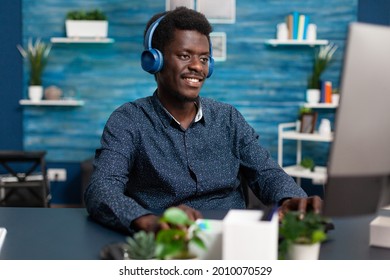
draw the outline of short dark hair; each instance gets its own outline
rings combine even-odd
[[[191,9],[184,7],[179,7],[174,10],[156,14],[148,22],[144,34],[144,38],[150,25],[158,19],[164,15],[165,16],[160,22],[154,32],[152,40],[152,47],[157,49],[164,53],[164,49],[169,43],[173,41],[174,37],[174,32],[176,29],[183,30],[192,30],[197,31],[207,37],[210,44],[210,37],[209,35],[212,31],[212,27],[206,18],[203,14]]]

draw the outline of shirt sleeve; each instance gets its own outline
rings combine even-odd
[[[271,157],[269,152],[263,147],[261,145],[259,141],[259,136],[251,126],[246,121],[242,115],[237,110],[233,109],[234,118],[236,123],[235,127],[237,131],[236,135],[237,139],[237,152],[240,159],[240,167],[242,175],[245,176],[248,185],[259,199],[266,205],[279,203],[283,198],[300,197],[307,197],[307,195],[301,187],[296,184],[292,177],[287,174]]]
[[[118,109],[110,116],[104,129],[101,141],[101,148],[96,151],[94,163],[94,171],[89,185],[84,196],[87,209],[92,218],[105,225],[128,233],[132,233],[131,224],[135,218],[152,213],[145,209],[130,197],[125,195],[126,185],[128,181],[128,174],[132,167],[136,151],[136,143],[137,139],[136,130],[131,125],[131,115],[127,114],[124,110]]]

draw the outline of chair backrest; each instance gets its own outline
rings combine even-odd
[[[6,173],[1,175],[0,176],[0,204],[6,206],[35,206],[37,205],[45,207],[49,206],[50,197],[50,192],[49,183],[47,178],[47,174],[45,158],[46,152],[44,151],[26,151],[4,150],[0,152],[0,161],[1,173]]]
[[[250,188],[247,181],[243,175],[241,175],[240,181],[245,200],[247,210],[248,209],[258,209],[263,210],[267,208],[267,206],[262,203],[256,196]]]

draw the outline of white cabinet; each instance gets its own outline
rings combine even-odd
[[[296,123],[281,123],[278,127],[278,164],[291,176],[297,178],[297,183],[300,184],[300,179],[303,178],[311,179],[316,181],[316,183],[325,183],[327,178],[327,171],[326,167],[322,166],[316,166],[314,172],[304,168],[299,165],[302,159],[302,141],[333,142],[333,133],[326,135],[321,135],[317,132],[313,133],[301,133],[297,131],[296,127]],[[283,166],[283,144],[284,140],[296,140],[296,164],[291,166]]]

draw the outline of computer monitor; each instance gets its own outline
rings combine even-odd
[[[331,146],[328,167],[328,180],[325,186],[324,203],[324,214],[331,216],[358,215],[375,213],[380,206],[390,203],[389,183],[390,167],[390,27],[363,23],[350,23],[340,85],[340,103],[336,112],[335,121],[334,141]]]

